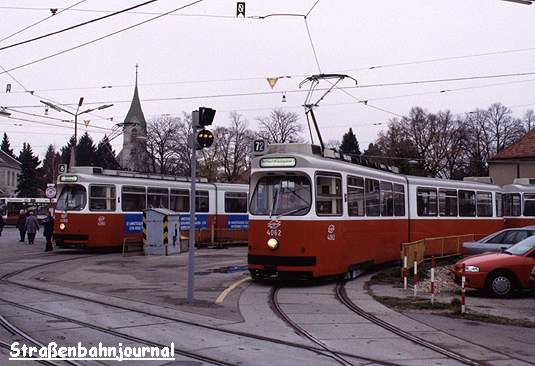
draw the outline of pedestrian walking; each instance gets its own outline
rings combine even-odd
[[[4,220],[2,215],[0,215],[0,235],[1,237],[4,226]]]
[[[45,250],[46,252],[51,251],[53,250],[53,246],[52,241],[54,225],[54,218],[51,213],[52,212],[48,211],[48,215],[43,224],[44,230],[44,235],[46,239],[46,246]]]
[[[24,242],[25,241],[26,229],[26,214],[25,210],[21,209],[16,223],[16,227],[18,228],[20,236],[20,242]]]
[[[28,244],[33,245],[36,234],[39,229],[39,224],[38,220],[33,211],[30,211],[28,216],[26,219],[26,227],[28,239]]]

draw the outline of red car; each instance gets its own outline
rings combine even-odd
[[[529,283],[530,273],[535,264],[535,236],[532,236],[512,246],[501,253],[491,253],[472,256],[461,260],[456,263],[453,270],[457,284],[460,283],[462,272],[462,266],[465,264],[466,287],[480,289],[484,289],[490,294],[497,297],[507,297],[514,289],[527,289],[530,287]]]

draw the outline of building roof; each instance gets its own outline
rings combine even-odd
[[[531,158],[535,159],[535,128],[525,134],[520,140],[499,152],[493,157],[488,161],[494,161],[508,159],[527,159]]]
[[[0,166],[4,166],[10,167],[16,169],[20,169],[20,167],[21,163],[16,159],[11,156],[5,152],[1,150],[0,151]]]
[[[143,129],[146,129],[146,121],[142,110],[138,93],[137,76],[137,69],[136,71],[136,78],[134,94],[132,102],[129,110],[125,118],[125,123],[132,122],[139,123]],[[128,127],[124,124],[124,128]]]

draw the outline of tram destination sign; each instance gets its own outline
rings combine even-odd
[[[78,176],[66,175],[61,175],[60,178],[60,182],[77,182],[78,180]]]
[[[296,163],[296,159],[292,157],[285,158],[283,157],[281,158],[264,158],[260,160],[260,167],[265,168],[286,167],[295,167]]]

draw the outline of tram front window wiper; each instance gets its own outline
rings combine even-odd
[[[282,216],[291,215],[301,211],[309,208],[308,204],[307,206],[303,206],[295,209],[289,210],[289,211],[278,214],[276,218],[278,219]]]
[[[270,209],[269,216],[271,219],[273,211],[275,211],[278,201],[279,195],[279,191],[278,186],[275,186],[275,188],[273,196],[273,203]]]

